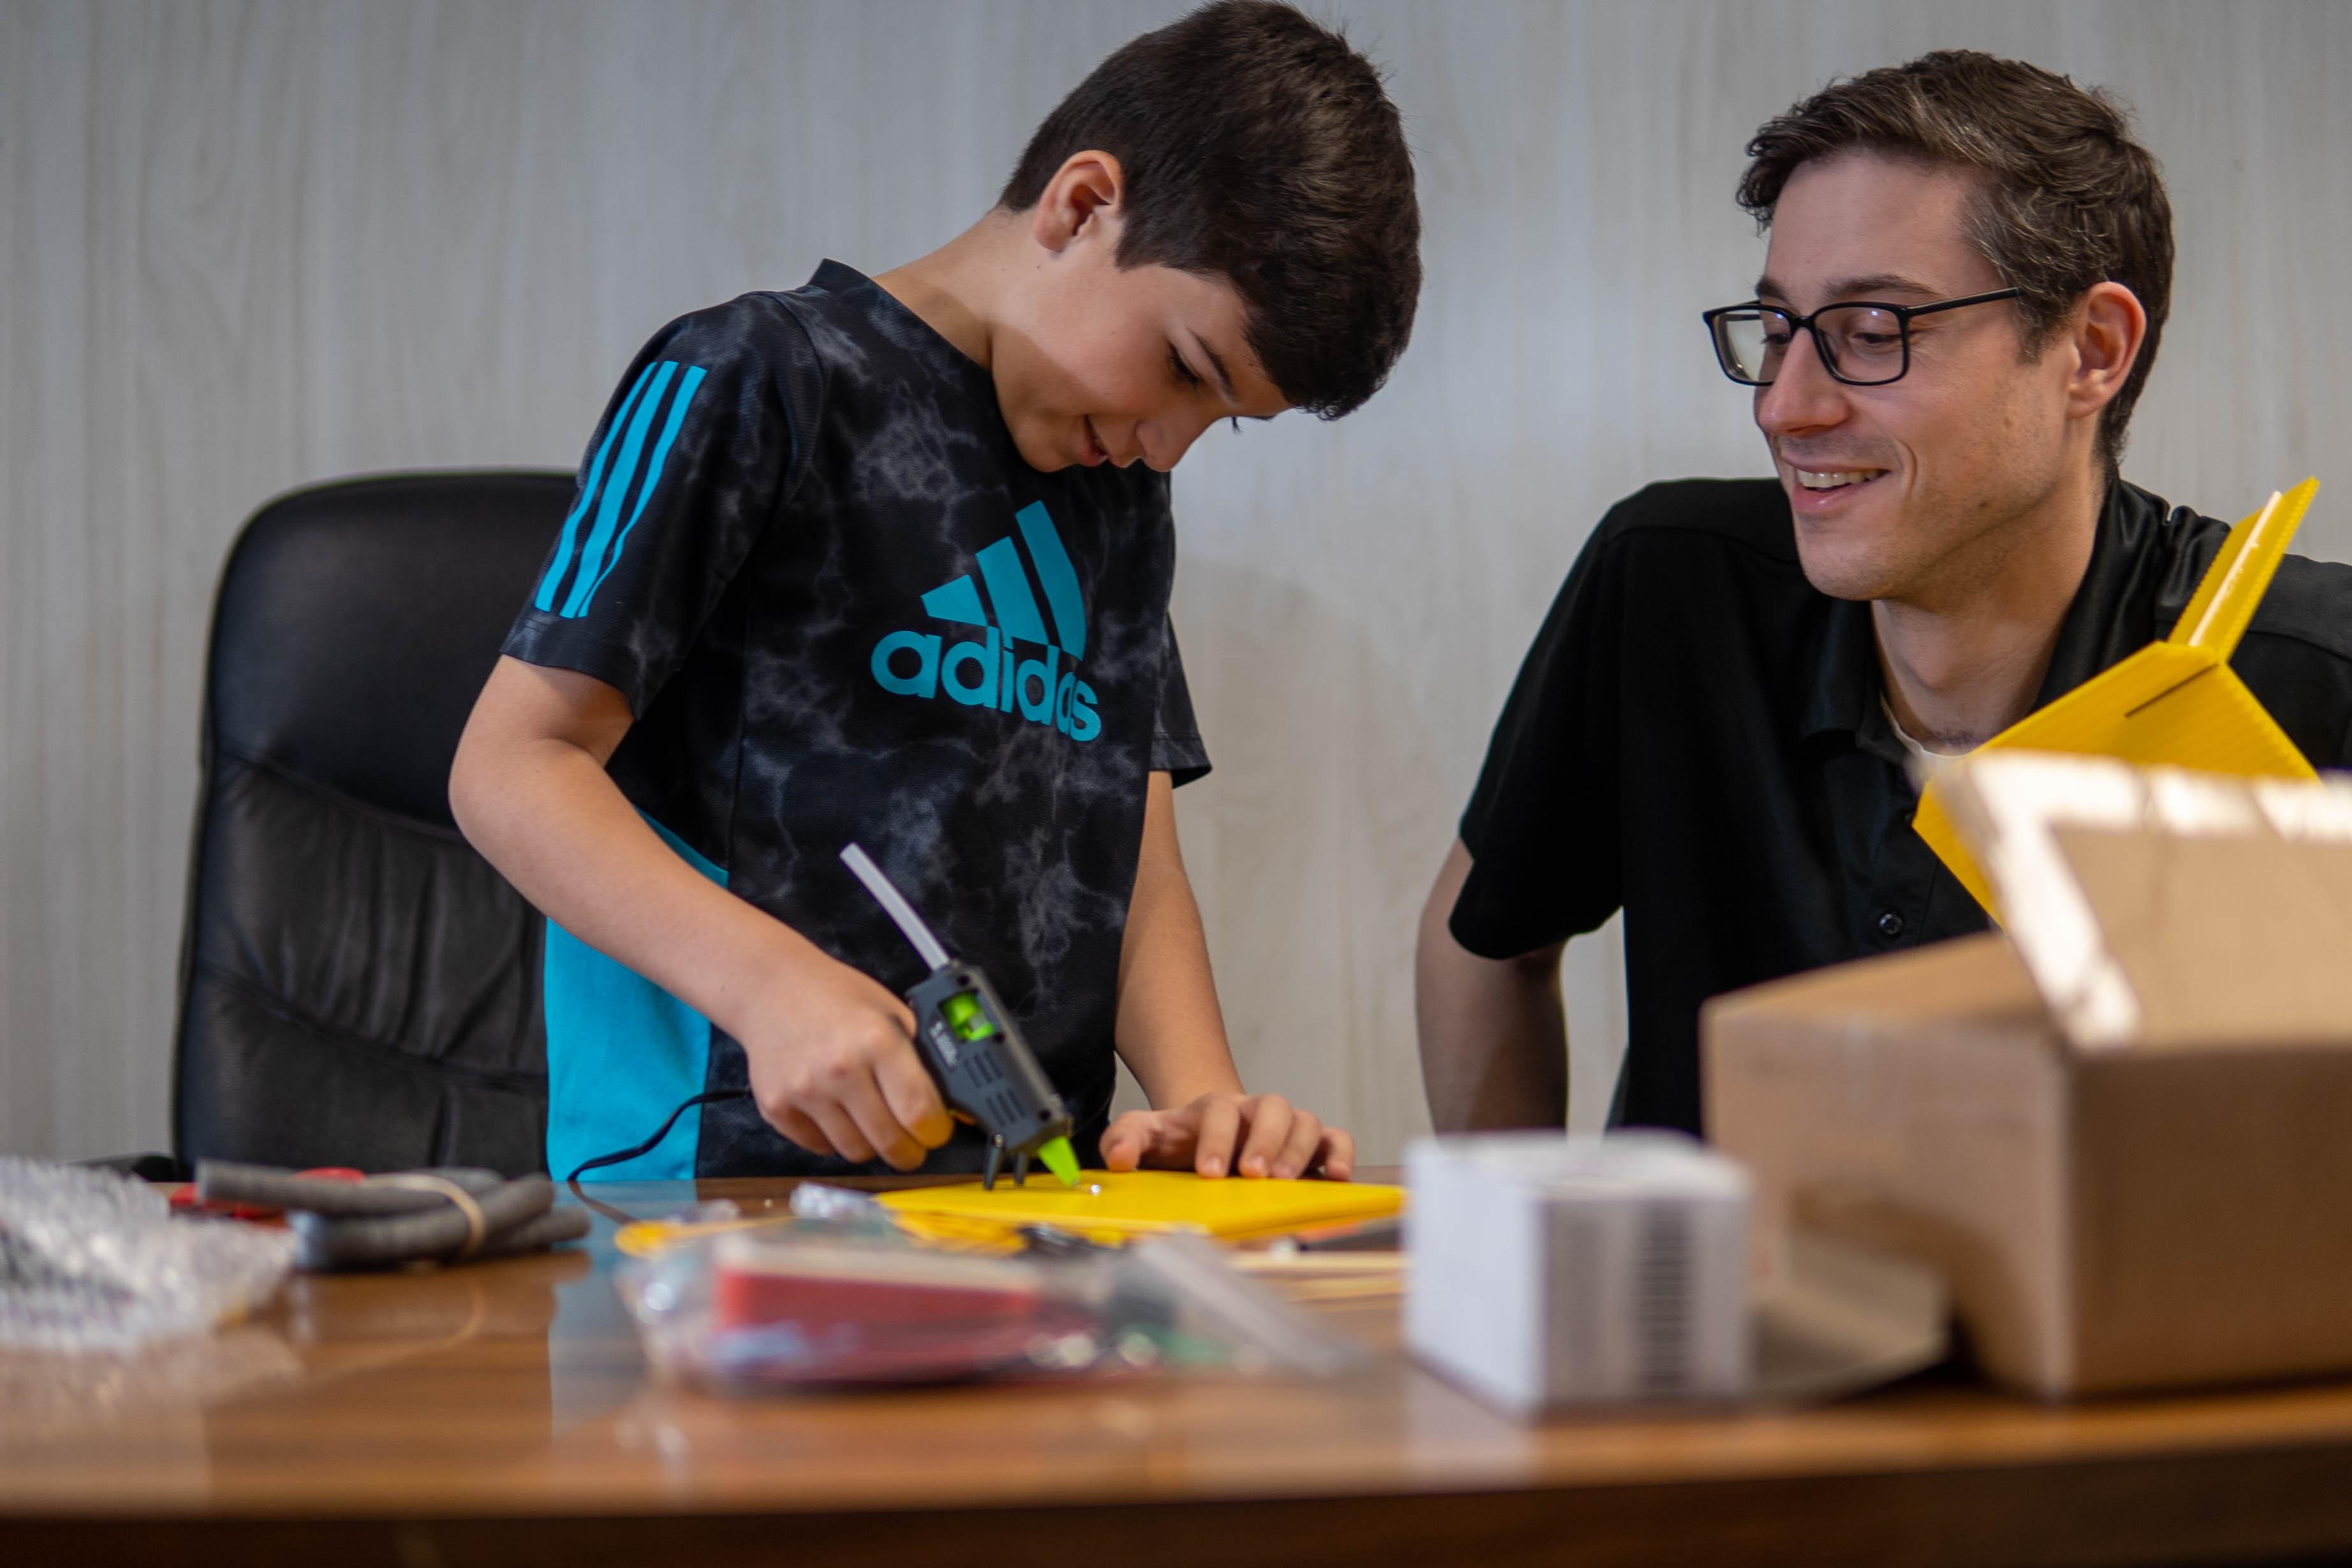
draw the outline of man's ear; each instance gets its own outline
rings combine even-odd
[[[1097,150],[1077,152],[1066,159],[1048,183],[1030,214],[1033,238],[1046,249],[1058,254],[1082,235],[1115,239],[1124,187],[1123,169],[1116,156]]]
[[[2104,281],[2089,289],[2077,308],[2071,335],[2077,363],[2069,382],[2069,415],[2075,417],[2094,417],[2124,388],[2146,338],[2146,310],[2130,289],[2118,282]]]

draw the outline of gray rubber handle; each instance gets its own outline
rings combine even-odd
[[[298,1266],[310,1271],[379,1266],[447,1257],[463,1246],[470,1233],[467,1218],[443,1196],[425,1192],[434,1207],[427,1210],[381,1218],[336,1218],[312,1211],[289,1211],[289,1222],[299,1240]],[[555,1188],[545,1176],[533,1174],[476,1195],[486,1232],[480,1251],[488,1252],[519,1224],[547,1214],[554,1203]]]
[[[200,1199],[308,1212],[339,1218],[403,1215],[448,1207],[447,1197],[431,1190],[382,1185],[373,1178],[364,1183],[301,1177],[281,1168],[205,1159],[196,1167],[196,1190]],[[428,1175],[450,1181],[478,1199],[506,1179],[494,1171],[472,1167],[429,1167],[404,1174]]]
[[[478,1258],[507,1256],[541,1249],[585,1237],[592,1228],[592,1218],[587,1210],[576,1207],[558,1207],[525,1220],[491,1237],[475,1256]]]

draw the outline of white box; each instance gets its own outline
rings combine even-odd
[[[1679,1134],[1644,1132],[1591,1136],[1518,1133],[1417,1140],[1408,1150],[1406,1343],[1417,1357],[1482,1396],[1523,1414],[1565,1404],[1735,1399],[1748,1388],[1750,1371],[1747,1244],[1751,1183],[1742,1167]]]

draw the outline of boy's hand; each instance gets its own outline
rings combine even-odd
[[[1312,1113],[1294,1107],[1280,1095],[1211,1092],[1181,1108],[1127,1113],[1113,1122],[1100,1143],[1106,1168],[1126,1172],[1146,1165],[1164,1168],[1192,1168],[1203,1177],[1222,1177],[1230,1168],[1247,1177],[1295,1178],[1318,1169],[1328,1179],[1348,1180],[1352,1176],[1354,1146],[1350,1134],[1324,1124]]]
[[[950,1135],[950,1121],[936,1087],[910,1039],[915,1019],[900,998],[856,969],[820,954],[782,974],[752,1014],[756,1021],[741,1038],[754,1098],[762,1118],[791,1141],[813,1152],[860,1163],[878,1157],[898,1170],[913,1170]]]

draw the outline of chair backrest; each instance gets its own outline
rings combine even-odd
[[[446,801],[449,768],[465,721],[572,495],[569,474],[495,472],[397,475],[323,485],[272,501],[247,524],[224,570],[212,627],[175,1059],[174,1143],[181,1156],[379,1169],[432,1164],[478,1165],[515,1174],[542,1167],[546,1086],[540,984],[541,919],[458,835]]]

